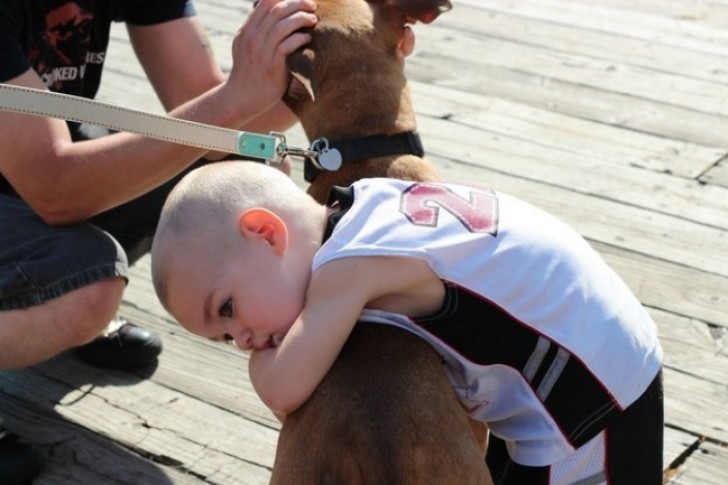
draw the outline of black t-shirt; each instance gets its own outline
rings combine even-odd
[[[0,4],[0,82],[4,82],[21,74],[32,66],[50,90],[92,98],[96,95],[101,79],[101,74],[108,44],[110,28],[113,21],[121,21],[136,25],[151,25],[195,14],[191,0],[3,0]]]
[[[195,11],[191,0],[1,0],[0,5],[0,82],[5,82],[22,74],[32,67],[51,91],[92,98],[97,94],[109,40],[111,22],[116,21],[136,25],[151,25],[194,15]],[[83,127],[77,123],[68,122],[71,137],[76,140],[88,137]],[[0,172],[0,193],[16,195],[14,190]]]

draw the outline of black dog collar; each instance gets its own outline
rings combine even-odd
[[[391,135],[377,135],[365,137],[340,140],[331,142],[324,138],[319,138],[312,143],[310,149],[318,154],[315,158],[307,157],[304,163],[304,177],[307,182],[312,182],[320,172],[338,170],[341,164],[348,163],[364,159],[389,155],[413,154],[420,157],[424,155],[424,150],[420,136],[415,130]]]

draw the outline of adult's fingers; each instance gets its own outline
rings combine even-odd
[[[295,17],[300,13],[313,13],[317,7],[313,0],[261,0],[253,10],[250,15],[246,23],[256,30],[258,34],[265,38],[269,37],[272,30],[276,28],[281,20]],[[292,33],[292,30],[287,33]]]
[[[261,0],[239,32],[238,39],[244,46],[247,55],[268,62],[280,55],[280,45],[285,41],[285,52],[289,53],[309,41],[309,37],[295,34],[293,39],[287,39],[298,30],[315,25],[317,19],[314,13],[315,5],[312,0]]]

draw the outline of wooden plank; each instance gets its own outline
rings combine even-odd
[[[498,66],[474,65],[470,60],[459,60],[433,53],[426,55],[415,54],[408,60],[407,71],[410,78],[421,82],[463,91],[499,97],[578,117],[637,131],[713,147],[719,147],[726,143],[722,133],[728,132],[728,120],[725,116],[704,114],[685,107],[669,105],[609,91],[596,90],[592,87],[536,76],[520,70],[510,70]],[[466,73],[477,72],[477,76]]]
[[[705,183],[711,184],[723,187],[728,187],[728,158],[725,158],[706,171],[704,175],[700,177],[700,180]]]
[[[460,32],[457,42],[452,42],[452,30],[440,28],[433,24],[425,37],[418,44],[417,49],[435,52],[440,56],[470,64],[469,70],[476,70],[481,66],[496,66],[502,69],[527,73],[537,78],[561,83],[565,86],[571,85],[590,88],[593,96],[599,96],[600,92],[607,92],[711,114],[725,115],[728,111],[728,102],[723,95],[723,86],[715,82],[688,77],[681,73],[671,73],[640,66],[614,62],[614,60],[546,49],[538,45],[522,44],[485,36],[478,32]]]
[[[664,371],[665,413],[666,424],[680,429],[687,430],[698,436],[704,436],[716,443],[728,443],[728,421],[726,417],[725,406],[728,401],[728,387],[725,383],[717,384],[690,376],[666,367]]]
[[[690,484],[709,485],[724,485],[726,477],[726,446],[704,441],[702,437],[693,435],[680,430],[667,427],[665,431],[665,447],[664,462],[667,469],[664,484],[669,485],[686,485]]]
[[[668,104],[610,90],[540,75],[533,74],[525,63],[514,68],[487,64],[478,60],[480,56],[467,57],[463,52],[479,52],[475,46],[463,46],[451,50],[461,52],[459,58],[453,58],[452,52],[442,53],[417,51],[408,61],[408,73],[411,78],[418,81],[465,91],[500,97],[579,117],[638,131],[714,147],[721,147],[726,140],[719,134],[728,131],[728,118],[720,114],[706,114],[689,107]]]
[[[725,310],[728,304],[728,297],[726,291],[728,287],[728,279],[685,267],[678,263],[667,263],[658,256],[654,257],[644,254],[634,255],[604,244],[594,243],[592,244],[638,296],[643,304],[675,313],[679,315],[688,315],[712,325],[728,327],[728,315]]]
[[[452,123],[455,131],[461,124],[483,132],[479,134],[471,133],[473,144],[479,139],[486,143],[496,135],[507,140],[516,139],[533,145],[533,159],[547,158],[540,148],[546,147],[569,152],[574,155],[582,156],[587,164],[593,159],[603,159],[616,167],[641,168],[688,178],[696,178],[727,154],[726,148],[714,148],[633,131],[524,104],[481,94],[471,93],[415,81],[409,82],[418,117],[426,122],[425,117]],[[584,167],[583,162],[573,168]],[[426,138],[425,145],[430,148]]]
[[[718,444],[711,442],[698,442],[695,448],[677,468],[668,472],[667,477],[666,485],[725,485],[728,474],[726,470],[726,464],[728,461],[728,448],[723,444]]]
[[[484,2],[477,0],[460,0],[463,5],[552,22],[557,24],[578,26],[583,29],[607,32],[629,38],[656,41],[662,44],[718,55],[725,55],[728,44],[728,33],[725,28],[710,25],[703,22],[695,22],[690,18],[672,18],[659,12],[655,13],[640,12],[631,10],[627,12],[593,2],[585,2],[577,0],[531,0],[515,2],[508,0],[491,0]]]
[[[82,427],[59,416],[51,410],[35,407],[22,400],[5,395],[0,400],[7,423],[16,432],[34,443],[47,457],[48,461],[41,476],[33,481],[33,485],[117,485],[122,483],[137,484],[158,484],[193,485],[205,483],[201,478],[177,469],[174,465],[174,457],[152,457],[157,461],[153,461],[134,451],[124,448],[110,439],[87,430]]]
[[[728,7],[719,1],[696,1],[678,2],[667,0],[598,0],[598,3],[606,7],[622,11],[626,16],[636,12],[644,12],[650,14],[657,14],[664,17],[703,23],[724,27],[728,26]]]
[[[652,308],[651,313],[658,326],[660,340],[665,353],[664,365],[687,375],[691,375],[698,379],[707,381],[717,384],[725,383],[728,364],[728,328],[714,326],[693,318],[688,318],[661,310]]]
[[[3,396],[10,394],[42,410],[54,413],[102,436],[111,437],[123,447],[156,460],[173,462],[178,470],[209,480],[232,483],[236,479],[244,475],[246,483],[257,484],[267,483],[274,454],[277,432],[244,419],[225,410],[161,386],[150,380],[131,379],[128,373],[104,372],[89,368],[68,355],[64,355],[32,368],[0,374]]]
[[[515,43],[533,46],[559,53],[569,53],[596,59],[610,60],[618,65],[632,65],[714,82],[726,82],[728,78],[725,53],[715,54],[702,53],[686,48],[661,44],[657,41],[629,37],[599,30],[585,29],[576,25],[557,23],[488,8],[493,4],[486,2],[471,4],[457,2],[452,12],[440,17],[435,25],[439,28],[491,37]],[[685,8],[685,2],[659,1],[665,9],[674,4],[677,8]],[[636,2],[625,0],[632,4]]]

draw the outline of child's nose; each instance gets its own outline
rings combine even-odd
[[[238,348],[242,350],[251,350],[254,344],[253,340],[253,336],[252,332],[246,330],[241,332],[237,335],[234,338],[235,343]]]

